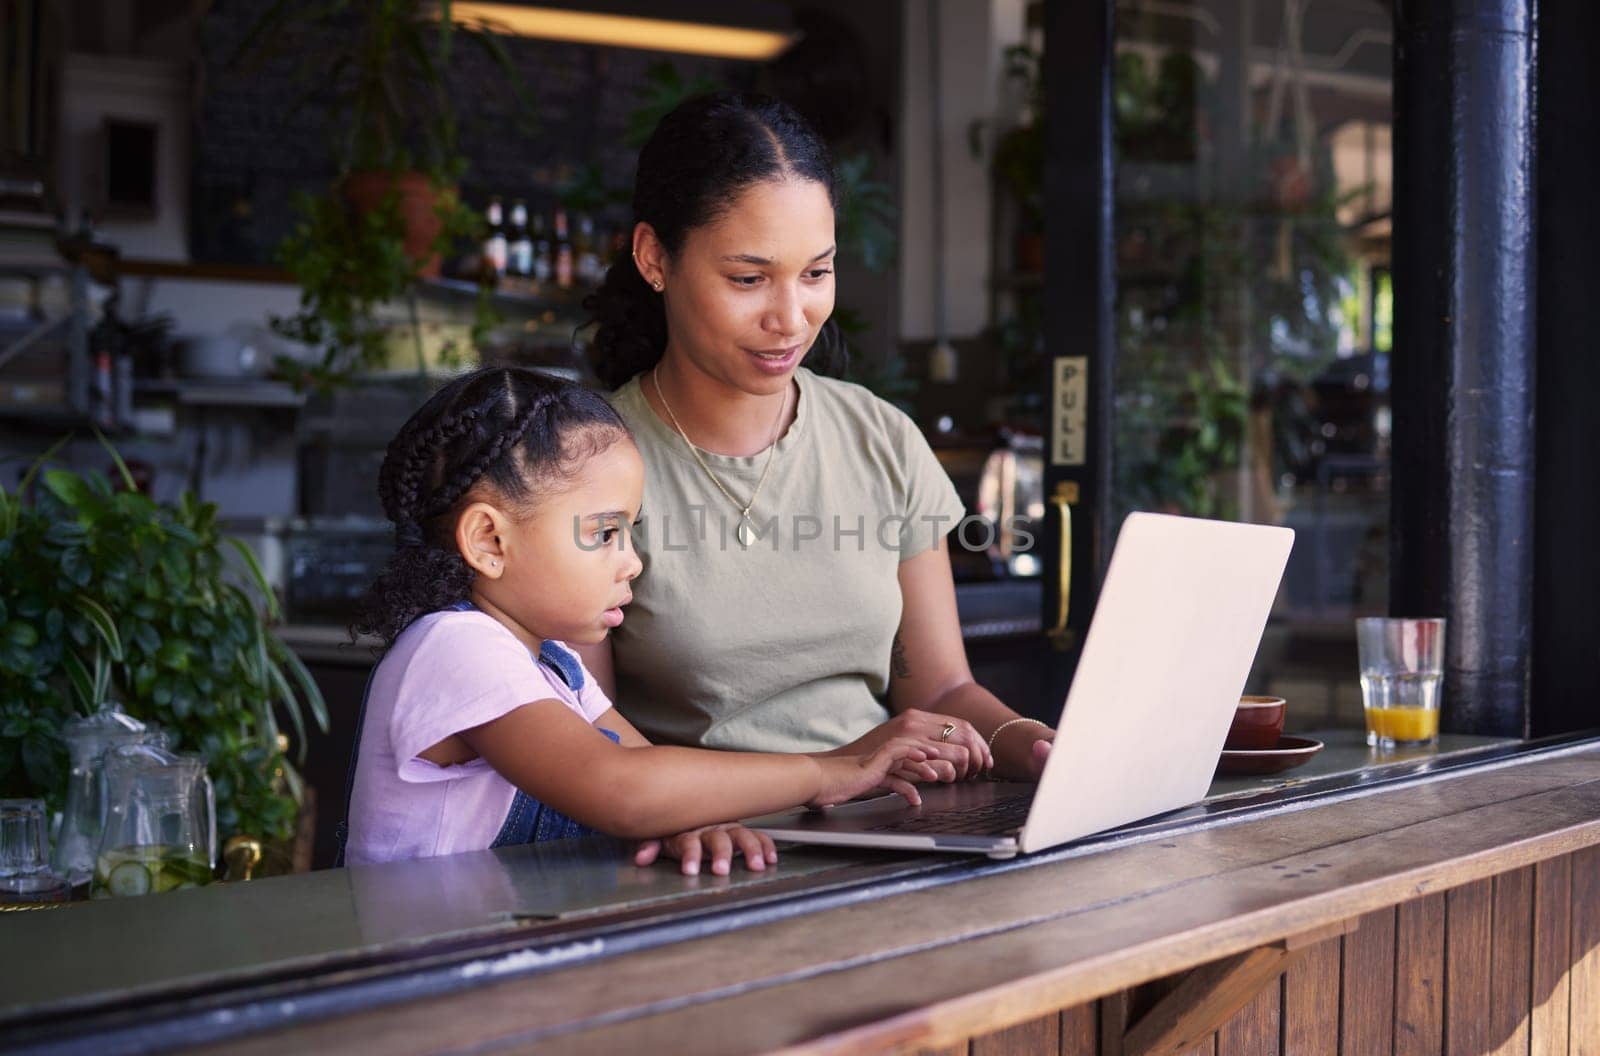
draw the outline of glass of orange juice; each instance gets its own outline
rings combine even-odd
[[[1442,682],[1445,629],[1446,621],[1441,618],[1364,618],[1356,620],[1361,679],[1368,745],[1380,748],[1434,744],[1438,739],[1440,689]]]

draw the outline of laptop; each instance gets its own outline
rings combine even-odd
[[[1040,850],[1193,804],[1206,794],[1283,574],[1294,537],[1292,529],[1133,512],[1123,524],[1060,716],[1052,750],[1038,785],[989,781],[919,785],[923,803],[915,808],[891,793],[819,810],[793,810],[746,821],[776,839],[810,844],[983,854],[999,859]]]

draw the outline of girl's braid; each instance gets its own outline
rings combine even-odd
[[[474,461],[458,472],[453,480],[442,486],[430,499],[424,508],[417,510],[417,521],[425,520],[449,510],[505,453],[519,443],[538,414],[556,402],[556,395],[546,392],[538,395],[517,419],[486,445]]]
[[[470,432],[478,422],[498,401],[498,396],[477,405],[440,418],[437,422],[409,436],[400,435],[392,446],[395,451],[407,451],[405,457],[395,462],[394,476],[386,490],[386,513],[399,525],[423,520],[422,497],[418,493],[428,469],[438,459],[441,447]]]

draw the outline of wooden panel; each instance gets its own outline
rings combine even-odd
[[[1535,866],[1530,1042],[1530,1056],[1567,1056],[1570,997],[1569,955],[1571,948],[1571,856],[1563,856]]]
[[[1280,978],[1264,987],[1218,1031],[1215,1039],[1217,1056],[1280,1056],[1280,1016],[1284,981]],[[1303,959],[1306,953],[1295,959]]]
[[[1533,868],[1529,867],[1496,876],[1493,882],[1490,1038],[1495,1056],[1515,1056],[1529,1052],[1528,1020],[1530,1011],[1533,910]]]
[[[1571,856],[1571,929],[1570,1044],[1571,1056],[1600,1056],[1600,848],[1590,848]]]
[[[1097,1003],[1098,1013],[1099,1056],[1123,1056],[1122,1040],[1132,1015],[1132,994],[1126,990],[1105,996]]]
[[[1396,913],[1393,908],[1362,915],[1358,930],[1344,938],[1341,978],[1342,1005],[1340,1051],[1343,1056],[1367,1056],[1391,1050],[1393,1041],[1393,1020],[1395,996],[1395,939]]]
[[[1318,944],[1308,951],[1300,961],[1291,966],[1284,978],[1283,1045],[1286,1056],[1337,1056],[1339,1031],[1341,940],[1333,939]]]
[[[1269,989],[1274,996],[1273,1035],[1276,1040],[1276,997],[1282,972],[1305,951],[1287,951],[1278,946],[1264,946],[1198,968],[1188,974],[1152,1008],[1135,1018],[1124,1039],[1124,1056],[1165,1055],[1214,1038],[1218,1031]]]
[[[1482,1056],[1490,1047],[1491,980],[1489,973],[1492,954],[1492,880],[1480,880],[1446,892],[1446,985],[1444,1005],[1444,1052],[1449,1056]]]
[[[1099,1040],[1098,1033],[1098,1007],[1096,1002],[1089,1002],[1064,1010],[1060,1015],[1061,1056],[1097,1056]]]
[[[970,1048],[971,1056],[1034,1056],[1060,1052],[1060,1017],[1056,1012],[1046,1016],[1013,1026],[1001,1031],[972,1038]]]
[[[917,1050],[917,1056],[970,1056],[971,1050],[970,1044],[966,1042],[936,1048],[926,1048]]]
[[[1396,979],[1394,1045],[1395,1056],[1436,1056],[1442,1051],[1445,972],[1446,895],[1440,893],[1403,903],[1397,909],[1395,975]]]

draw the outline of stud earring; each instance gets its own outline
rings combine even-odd
[[[660,292],[663,290],[664,284],[659,280],[652,282],[652,286],[655,291]]]

